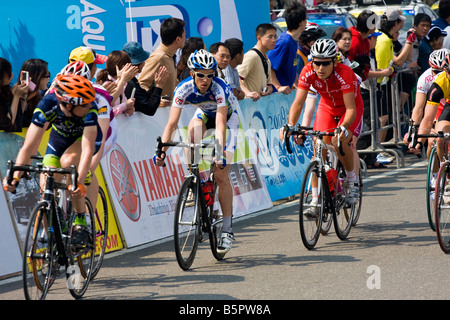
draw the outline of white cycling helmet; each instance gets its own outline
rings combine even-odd
[[[334,40],[330,39],[317,39],[319,40],[315,41],[311,48],[310,54],[311,52],[312,57],[317,58],[335,58],[338,52],[338,48],[336,43]]]
[[[443,48],[441,49],[435,50],[430,54],[429,59],[429,64],[432,69],[437,69],[442,70],[444,67],[446,63],[446,56],[450,53],[450,49]]]
[[[188,68],[192,70],[196,69],[215,70],[217,69],[217,63],[213,55],[207,51],[203,49],[199,49],[201,50],[197,50],[190,55],[188,60],[187,63]]]
[[[90,74],[91,76],[90,70],[88,66],[85,62],[81,61],[73,61],[67,65],[61,70],[59,74],[62,75],[72,74],[79,75],[89,80],[90,80]]]

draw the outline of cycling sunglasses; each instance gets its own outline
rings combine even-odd
[[[333,64],[333,60],[329,61],[314,61],[313,59],[312,63],[316,65],[317,67],[322,66],[327,67],[325,66],[329,66],[332,62]]]
[[[196,76],[200,79],[202,79],[206,77],[206,78],[211,79],[214,77],[214,73],[210,74],[206,74],[208,75],[199,72],[195,72],[194,70],[195,77]]]

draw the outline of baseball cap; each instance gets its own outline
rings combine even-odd
[[[141,44],[137,42],[131,41],[125,44],[121,50],[125,52],[130,56],[132,65],[138,65],[147,60],[150,55],[150,53],[144,50]]]
[[[107,59],[107,56],[96,54],[95,50],[89,47],[80,47],[73,49],[69,56],[69,60],[70,62],[77,61],[82,61],[88,64],[94,63],[95,64],[104,64]]]
[[[388,21],[395,21],[400,19],[401,20],[405,21],[406,19],[406,17],[402,15],[400,9],[393,8],[389,8],[385,10],[383,14],[384,15],[387,17]]]
[[[441,29],[437,26],[432,26],[429,31],[425,38],[430,41],[431,41],[435,40],[441,36],[446,38],[447,32]]]

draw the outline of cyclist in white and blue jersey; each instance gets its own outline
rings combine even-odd
[[[199,142],[207,130],[215,128],[216,150],[216,164],[214,173],[219,189],[219,201],[223,215],[223,223],[221,240],[218,246],[219,251],[228,252],[231,248],[234,237],[232,230],[232,213],[233,191],[228,175],[230,167],[226,163],[231,163],[236,145],[237,132],[239,121],[236,106],[238,102],[231,89],[223,80],[215,76],[217,63],[212,54],[202,49],[191,54],[187,63],[190,70],[190,76],[180,83],[174,91],[173,102],[168,121],[162,136],[162,142],[170,142],[177,127],[182,109],[189,105],[197,107],[195,114],[189,124],[188,129],[188,138],[190,142]],[[154,162],[159,165],[164,165],[164,159],[154,156]],[[226,136],[227,129],[229,133],[227,140]]]

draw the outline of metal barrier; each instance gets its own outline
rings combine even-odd
[[[359,154],[368,153],[379,153],[384,152],[394,155],[397,168],[404,167],[405,163],[404,156],[402,150],[403,143],[402,126],[407,126],[413,107],[410,103],[413,92],[410,93],[410,96],[403,106],[403,111],[400,102],[401,75],[405,72],[410,72],[410,69],[399,70],[392,79],[385,84],[377,84],[377,78],[371,78],[366,81],[370,96],[370,128],[364,125],[359,138],[367,135],[371,135],[371,144],[367,149],[357,150]],[[393,137],[388,141],[380,142],[380,131],[392,129]],[[388,122],[382,126],[380,124],[380,117],[388,115]],[[378,92],[381,92],[382,98],[378,99]],[[383,113],[383,110],[388,110],[387,114]]]

